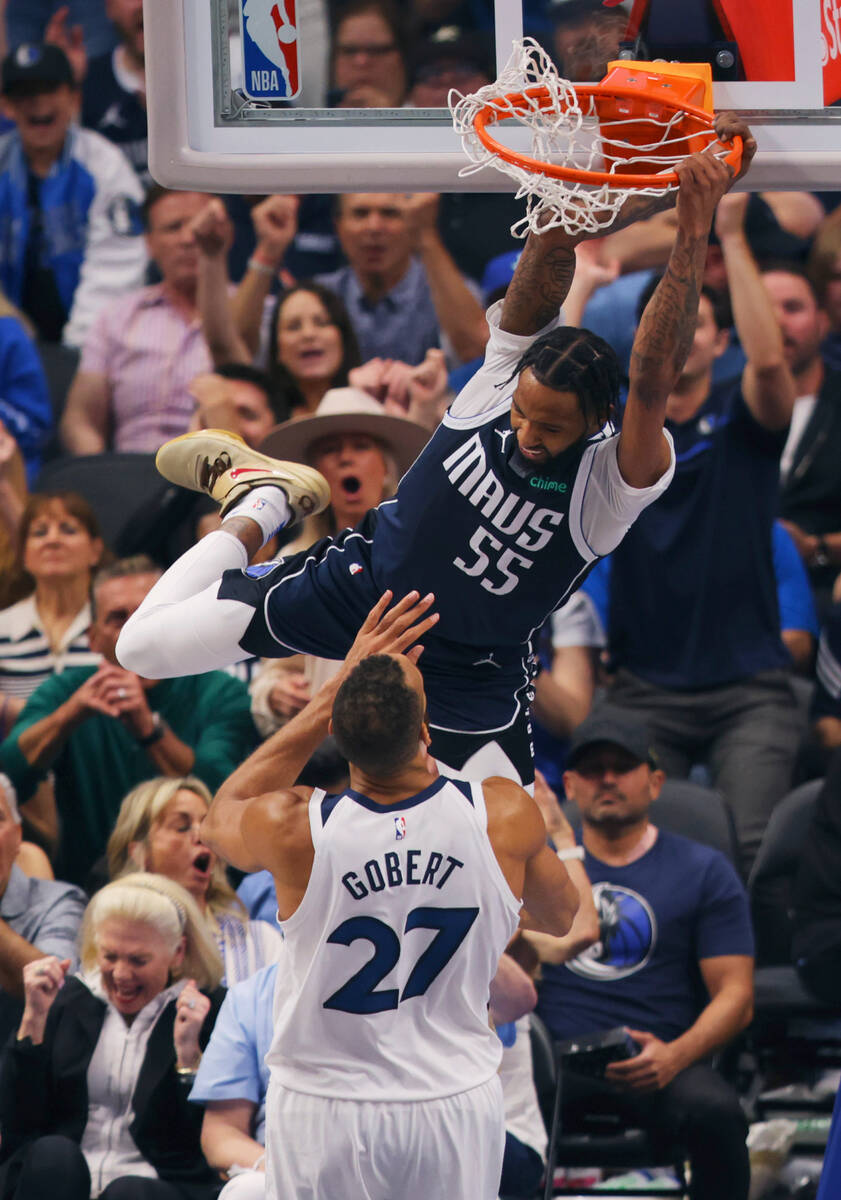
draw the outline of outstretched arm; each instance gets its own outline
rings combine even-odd
[[[663,431],[667,399],[677,383],[694,339],[701,285],[711,226],[716,204],[737,178],[722,160],[704,151],[691,156],[678,165],[677,231],[674,246],[663,276],[642,317],[631,353],[629,394],[624,413],[618,451],[618,463],[622,477],[631,487],[642,488],[652,486],[668,469],[670,453]],[[744,123],[732,113],[717,117],[716,128],[720,138],[743,137],[743,154],[740,175],[745,173],[755,152],[755,143]]]
[[[415,662],[421,650],[415,644],[437,621],[437,615],[427,612],[434,600],[431,594],[421,599],[416,592],[410,593],[389,609],[392,592],[386,592],[370,612],[359,632],[341,670],[322,686],[307,706],[286,725],[262,744],[226,781],[218,791],[201,826],[201,840],[229,862],[248,870],[256,869],[251,851],[243,835],[242,823],[251,800],[271,814],[272,793],[292,788],[303,767],[327,733],[336,692],[343,681],[361,659],[378,653],[395,654],[406,652]]]
[[[504,331],[525,336],[536,334],[557,317],[571,286],[575,271],[575,247],[577,240],[563,230],[556,228],[539,233],[530,233],[503,302],[500,327]]]
[[[794,378],[785,359],[782,334],[767,291],[747,239],[744,226],[748,195],[744,193],[723,197],[716,214],[716,231],[720,241],[726,269],[734,322],[747,362],[742,377],[742,392],[745,402],[756,420],[768,430],[782,430],[789,424],[796,394]]]

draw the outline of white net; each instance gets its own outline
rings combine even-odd
[[[491,166],[509,175],[519,184],[517,196],[527,198],[527,214],[511,228],[515,236],[524,238],[531,229],[561,226],[571,233],[595,233],[608,229],[629,194],[660,196],[677,185],[629,186],[620,175],[666,173],[698,147],[698,141],[716,142],[715,134],[704,121],[663,105],[649,105],[644,113],[635,97],[600,125],[596,97],[577,92],[575,86],[562,78],[544,49],[529,37],[514,43],[512,55],[496,82],[466,96],[452,90],[449,100],[454,125],[469,161],[458,174],[466,176]],[[475,129],[475,118],[488,106],[499,121],[511,118],[531,132],[530,158],[537,160],[530,168],[516,164],[483,143]],[[616,175],[616,182],[580,182],[541,173],[540,164],[551,164]]]

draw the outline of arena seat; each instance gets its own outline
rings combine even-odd
[[[167,487],[156,472],[154,454],[107,453],[67,457],[48,462],[41,471],[34,491],[75,491],[82,495],[93,508],[101,527],[106,546],[115,550],[123,532],[134,516]]]

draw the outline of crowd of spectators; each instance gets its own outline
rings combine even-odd
[[[272,994],[284,981],[271,878],[233,878],[198,835],[213,792],[254,746],[297,713],[338,664],[303,656],[164,681],[141,679],[116,662],[118,633],[174,556],[169,535],[191,542],[219,525],[215,506],[170,491],[112,498],[114,509],[136,515],[130,552],[102,536],[109,517],[83,483],[111,455],[151,456],[164,440],[198,427],[228,428],[271,455],[317,467],[331,486],[330,508],[265,546],[262,558],[304,550],[388,498],[485,352],[485,307],[505,294],[521,247],[508,233],[520,206],[506,194],[221,197],[159,187],[148,174],[141,0],[5,0],[0,148],[0,1043],[0,1199],[200,1200],[263,1197],[264,1102]],[[534,720],[539,802],[582,896],[581,916],[565,940],[523,934],[501,965],[492,1006],[503,1042],[508,1124],[505,1195],[534,1195],[547,1145],[530,1082],[526,1013],[535,1008],[557,1039],[628,1025],[641,1052],[600,1084],[572,1080],[563,1119],[602,1106],[688,1146],[696,1196],[747,1196],[745,1126],[735,1092],[706,1061],[751,1021],[753,942],[746,885],[773,813],[796,783],[826,778],[796,889],[795,963],[810,995],[838,1011],[841,925],[841,204],[806,193],[729,196],[719,207],[694,341],[666,416],[678,457],[674,482],[535,638]],[[492,5],[484,0],[301,0],[330,70],[311,75],[312,103],[361,107],[436,106],[493,78]],[[638,317],[670,253],[674,217],[664,214],[582,246],[563,318],[603,335],[626,369]],[[527,0],[526,21],[570,79],[599,78],[619,45],[624,10],[585,0]],[[658,828],[649,814],[665,775],[720,792],[736,833],[734,860]],[[301,778],[333,791],[343,787],[347,766],[328,738]],[[620,962],[616,940],[626,904],[649,923],[649,941]],[[51,488],[49,471],[77,463],[79,488]],[[556,798],[577,802],[583,830],[573,833]]]

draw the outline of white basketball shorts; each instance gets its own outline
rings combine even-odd
[[[486,1084],[447,1098],[414,1102],[337,1100],[290,1091],[271,1080],[267,1096],[266,1133],[267,1167],[267,1200],[414,1200],[447,1195],[464,1200],[497,1200],[505,1140],[502,1088],[497,1075]]]

